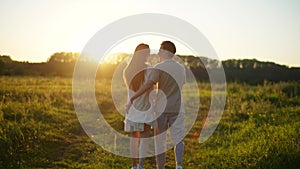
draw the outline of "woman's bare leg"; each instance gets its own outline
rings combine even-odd
[[[139,165],[142,167],[144,167],[145,156],[146,156],[148,151],[149,145],[149,139],[151,127],[150,125],[145,124],[144,127],[144,131],[140,133],[140,137],[143,139],[140,139],[139,158],[140,157]]]
[[[130,154],[132,158],[132,166],[135,167],[137,166],[138,160],[139,143],[139,141],[140,133],[138,132],[131,132],[130,145]]]

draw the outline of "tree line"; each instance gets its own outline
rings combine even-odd
[[[265,81],[277,82],[282,81],[300,81],[300,67],[289,67],[284,65],[280,65],[273,62],[264,62],[253,59],[244,59],[240,60],[232,59],[226,60],[221,62],[216,60],[205,57],[188,56],[184,55],[178,55],[178,57],[183,64],[192,71],[197,80],[202,81],[209,81],[209,76],[207,72],[221,70],[222,67],[225,72],[227,82],[244,82],[254,84],[262,83]],[[73,73],[74,67],[80,55],[79,53],[65,52],[56,52],[46,62],[38,63],[20,62],[12,60],[10,56],[4,55],[0,55],[0,75],[11,76],[56,76],[71,77]],[[115,54],[98,66],[97,76],[103,78],[111,78],[114,72],[119,65],[124,63],[123,61],[130,56],[129,54],[119,53],[120,54]],[[86,59],[82,59],[78,62],[85,62],[86,67],[88,70],[89,65],[97,63],[87,57]],[[150,62],[157,62],[157,56],[153,54],[150,58]]]

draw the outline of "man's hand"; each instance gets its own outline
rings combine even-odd
[[[126,113],[127,115],[130,108],[132,105],[131,101],[129,101],[126,105]]]

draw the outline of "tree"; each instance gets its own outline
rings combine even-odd
[[[59,53],[55,53],[52,55],[51,56],[48,60],[49,63],[57,62],[64,63],[76,62],[77,58],[79,57],[79,53],[67,52],[57,52]]]
[[[5,67],[5,63],[1,60],[3,59],[0,59],[0,75],[2,75],[4,71]]]

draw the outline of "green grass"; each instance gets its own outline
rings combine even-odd
[[[227,100],[226,107],[221,120],[214,134],[204,143],[200,144],[194,135],[202,129],[210,104],[210,89],[209,84],[199,83],[201,102],[198,118],[195,124],[185,139],[184,168],[300,168],[300,135],[300,101],[298,92],[300,84],[295,82],[274,84],[265,82],[263,85],[253,86],[235,83],[228,84],[227,91]],[[118,156],[105,151],[91,140],[82,129],[80,125],[73,107],[72,98],[72,78],[36,77],[0,77],[0,168],[114,168],[118,169],[130,168],[131,159]],[[115,110],[110,93],[110,86],[108,81],[98,80],[96,86],[96,94],[99,105],[108,123],[116,129],[122,132],[122,125],[123,117]],[[166,168],[174,168],[174,161],[173,150],[168,150]],[[146,168],[153,168],[155,160],[153,156],[146,159]]]

